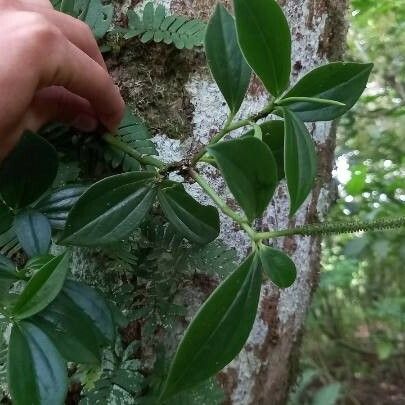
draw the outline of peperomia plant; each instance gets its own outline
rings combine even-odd
[[[166,16],[162,7],[146,6],[142,20],[134,13],[130,14],[130,28],[119,30],[128,39],[139,35],[144,43],[152,39],[191,48],[205,31],[205,50],[210,71],[229,107],[229,116],[223,128],[197,153],[180,162],[164,163],[158,159],[156,150],[143,123],[128,112],[116,134],[103,134],[102,157],[118,174],[106,176],[93,184],[64,182],[62,188],[56,178],[63,177],[63,165],[54,146],[70,131],[54,125],[45,129],[40,134],[25,133],[17,147],[3,162],[0,168],[0,229],[12,254],[22,248],[30,260],[19,270],[6,256],[0,256],[0,283],[5,294],[1,299],[3,320],[11,325],[8,368],[9,386],[14,403],[63,404],[67,389],[67,362],[91,364],[100,361],[102,347],[113,341],[115,330],[110,308],[102,296],[83,284],[68,278],[70,248],[56,257],[49,253],[51,242],[62,247],[100,247],[113,244],[129,237],[156,205],[177,233],[192,243],[206,244],[218,238],[220,227],[219,211],[233,220],[251,239],[251,252],[234,272],[221,283],[200,309],[181,340],[157,402],[162,402],[214,375],[226,366],[242,349],[251,331],[257,310],[263,276],[280,288],[288,288],[294,283],[297,271],[294,262],[282,251],[269,246],[268,240],[282,236],[346,232],[404,226],[404,219],[382,220],[371,223],[316,224],[292,229],[264,231],[255,229],[254,222],[264,214],[280,182],[286,182],[290,199],[290,216],[295,215],[310,194],[317,174],[316,149],[305,122],[334,120],[349,110],[357,102],[366,86],[373,64],[333,63],[314,69],[290,88],[291,62],[291,37],[287,20],[275,0],[234,0],[235,19],[223,5],[218,5],[207,27],[190,19]],[[54,1],[55,7],[88,22],[97,37],[105,35],[112,18],[112,9],[98,0],[76,1]],[[235,120],[248,89],[252,74],[257,75],[269,93],[269,103],[252,117]],[[199,171],[202,165],[212,165],[223,178],[241,210],[236,212],[218,195]],[[202,205],[187,192],[183,184],[192,181],[214,202],[212,206]],[[225,139],[227,135],[241,128],[248,129],[242,136]],[[182,176],[183,182],[173,181],[170,175],[173,171]]]

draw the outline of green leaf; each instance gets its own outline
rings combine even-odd
[[[6,279],[15,280],[21,279],[16,271],[16,265],[8,258],[0,254],[0,280]]]
[[[22,319],[27,318],[41,311],[45,308],[57,297],[63,286],[69,267],[69,254],[65,254],[57,257],[45,264],[31,279],[27,284],[18,299],[13,309],[13,313],[17,319]]]
[[[96,290],[76,281],[67,280],[63,289],[63,291],[75,304],[78,307],[93,321],[95,327],[100,335],[108,342],[112,342],[115,337],[114,325],[111,311],[104,297],[96,291]]]
[[[278,181],[277,168],[275,160],[271,151],[267,145],[258,139],[253,137],[246,137],[244,138],[218,143],[207,148],[210,155],[214,157],[219,167],[230,190],[250,221],[261,216],[268,205],[274,193]]]
[[[304,123],[292,112],[288,108],[283,108],[285,124],[285,147],[284,151],[285,171],[290,199],[290,215],[293,215],[305,201],[312,189],[316,175],[317,168],[315,146],[311,136]]]
[[[70,211],[83,193],[89,188],[83,185],[71,185],[54,190],[39,201],[35,206],[35,208],[47,217],[53,229],[62,230],[64,229],[68,215]]]
[[[97,246],[117,242],[129,236],[137,227],[151,208],[156,196],[156,191],[153,183],[156,177],[155,173],[137,172],[131,172],[108,177],[94,184],[83,194],[70,212],[67,220],[61,243],[69,245],[84,246]]]
[[[85,314],[63,291],[47,308],[29,320],[47,334],[61,354],[67,361],[86,364],[98,364],[101,360],[101,345],[97,344],[98,340],[98,336],[94,328],[92,319]]]
[[[355,196],[361,195],[366,185],[366,181],[368,172],[368,167],[363,164],[359,164],[351,168],[352,173],[351,175],[351,179],[346,183],[345,188],[348,194]]]
[[[179,183],[170,183],[158,191],[158,199],[164,213],[167,218],[177,231],[193,242],[201,244],[206,244],[214,240],[218,237],[220,228],[219,218],[219,214],[216,208],[212,206],[205,206],[199,203],[186,192],[183,185]]]
[[[11,333],[9,344],[8,361],[8,384],[14,405],[20,405],[34,404],[42,405],[55,405],[64,403],[68,387],[67,369],[66,364],[48,337],[37,327],[31,323],[27,322],[21,322],[13,326]]]
[[[282,10],[275,0],[234,0],[236,23],[240,47],[248,63],[259,77],[269,92],[274,96],[279,96],[287,87],[289,82],[291,70],[291,37],[287,21]]]
[[[83,21],[87,23],[92,30],[94,35],[97,39],[101,39],[107,32],[111,24],[114,10],[112,4],[105,4],[100,0],[75,0],[74,16]]]
[[[32,210],[26,210],[20,212],[15,218],[14,223],[14,227],[18,240],[26,254],[30,257],[42,255],[48,253],[51,241],[51,226],[47,217],[40,213]]]
[[[251,76],[251,71],[242,54],[238,44],[235,21],[223,5],[218,4],[214,14],[210,20],[207,28],[205,40],[205,50],[209,67],[213,76],[221,91],[230,109],[232,114],[236,114],[240,108],[248,88]]]
[[[131,9],[128,13],[128,29],[121,30],[125,33],[124,38],[129,39],[138,36],[143,44],[152,40],[158,43],[162,41],[167,44],[173,44],[179,49],[187,48],[188,49],[203,45],[206,26],[206,23],[202,21],[188,18],[189,17],[174,15],[166,16],[165,6],[158,4],[155,10],[153,2],[149,2],[145,6],[143,13],[138,14]]]
[[[273,154],[275,160],[277,165],[278,180],[282,180],[285,176],[284,169],[284,123],[282,120],[273,120],[264,123],[260,125],[261,130],[262,134],[262,140],[270,149]],[[255,132],[253,129],[245,134],[245,136],[254,136]]]
[[[337,118],[352,108],[360,97],[366,87],[373,65],[369,64],[350,63],[336,62],[316,68],[303,77],[294,87],[285,94],[284,98],[301,97],[308,97],[333,100],[343,103],[345,106],[324,105],[319,103],[307,102],[298,102],[289,104],[288,108],[299,116],[302,121],[329,121]]]
[[[1,234],[9,230],[13,224],[14,216],[12,212],[9,207],[5,205],[1,200],[0,202],[0,234]]]
[[[288,288],[294,283],[297,273],[295,264],[286,254],[279,250],[264,245],[260,245],[259,254],[261,263],[264,271],[273,283],[280,288]]]
[[[174,358],[160,399],[166,399],[183,390],[192,387],[214,375],[227,365],[242,349],[251,331],[256,315],[261,286],[261,270],[257,256],[250,255],[244,263],[227,278],[212,294],[200,309],[186,331]]]
[[[56,256],[50,254],[46,254],[46,255],[37,256],[32,258],[28,260],[24,267],[25,270],[29,270],[35,272],[39,270],[49,262],[55,258]]]
[[[58,165],[58,157],[54,148],[45,139],[30,132],[25,132],[18,144],[15,148],[2,163],[0,169],[0,192],[3,199],[8,206],[15,208],[22,208],[33,202],[43,194],[52,184],[56,176]]]

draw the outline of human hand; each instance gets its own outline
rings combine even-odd
[[[4,158],[12,149],[18,141],[23,131],[27,129],[35,131],[49,121],[56,120],[70,124],[84,131],[95,130],[99,122],[112,131],[117,127],[123,115],[124,103],[117,88],[110,77],[96,42],[88,26],[84,23],[65,14],[55,11],[48,0],[0,0],[0,159]]]

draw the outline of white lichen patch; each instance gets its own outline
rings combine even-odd
[[[159,159],[166,163],[174,162],[179,161],[184,158],[184,153],[182,144],[180,140],[168,138],[165,134],[159,134],[155,136],[152,139],[155,144],[159,155]]]

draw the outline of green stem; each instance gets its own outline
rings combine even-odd
[[[268,106],[258,113],[246,119],[237,121],[233,123],[232,122],[234,115],[230,114],[225,124],[224,123],[224,128],[215,135],[214,136],[209,143],[208,146],[213,145],[217,143],[222,140],[224,136],[233,131],[246,126],[252,125],[252,122],[255,123],[261,119],[265,118],[273,112],[275,108],[274,102],[270,102]],[[206,146],[203,146],[200,151],[195,154],[191,161],[192,166],[195,166],[206,153]]]
[[[151,156],[143,155],[131,147],[127,144],[119,140],[119,138],[110,134],[106,134],[103,136],[103,140],[120,150],[126,153],[140,163],[144,165],[151,165],[156,167],[160,169],[164,168],[167,165],[159,160]]]
[[[230,126],[234,118],[234,114],[230,113],[228,116],[226,121],[222,130],[217,133],[211,140],[208,145],[212,145],[218,142],[229,132],[228,129]],[[205,147],[200,150],[200,151],[196,153],[192,160],[192,165],[194,165],[205,155],[206,149]]]
[[[283,99],[277,101],[276,104],[281,106],[286,105],[297,102],[305,102],[316,103],[326,105],[330,105],[342,107],[346,106],[346,104],[340,102],[335,100],[317,98],[305,97],[291,97]]]
[[[347,233],[352,233],[362,231],[368,231],[400,228],[405,226],[405,217],[400,217],[391,219],[389,218],[366,222],[358,221],[335,223],[327,223],[311,224],[295,228],[275,231],[256,233],[255,240],[271,239],[272,238],[296,235],[308,236]]]
[[[223,213],[232,219],[236,222],[241,225],[248,225],[247,218],[243,217],[231,209],[208,183],[207,181],[194,170],[190,168],[189,172],[190,176],[196,181],[205,192],[213,201]]]

